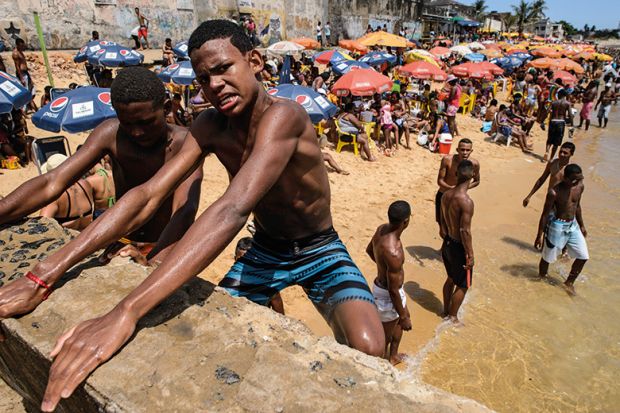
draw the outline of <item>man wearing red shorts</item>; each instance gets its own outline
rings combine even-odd
[[[149,21],[140,11],[136,6],[135,11],[140,27],[138,31],[138,37],[140,45],[139,50],[143,50],[142,45],[141,38],[145,39],[144,40],[146,45],[146,49],[149,49],[148,36],[148,25]]]

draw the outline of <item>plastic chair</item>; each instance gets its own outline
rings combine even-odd
[[[340,127],[339,121],[337,118],[334,123],[335,123],[338,136],[338,141],[336,149],[336,153],[340,153],[343,147],[347,145],[353,145],[353,149],[355,156],[359,156],[359,153],[357,141],[357,135],[355,134],[342,131]]]
[[[477,96],[476,94],[472,94],[468,97],[470,97],[470,100],[468,109],[468,113],[473,111],[475,104]]]
[[[470,110],[471,104],[471,96],[465,93],[462,93],[460,97],[459,103],[459,107],[458,111],[464,113],[462,114],[467,114],[471,109]]]
[[[34,160],[34,162],[40,174],[42,174],[41,166],[54,154],[59,153],[69,157],[71,153],[67,138],[63,136],[53,136],[55,137],[38,138],[33,140],[32,147],[32,153]]]

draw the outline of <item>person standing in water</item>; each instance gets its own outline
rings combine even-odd
[[[564,175],[561,181],[549,190],[546,199],[539,223],[538,232],[534,245],[536,249],[542,250],[542,255],[539,265],[539,277],[546,277],[548,272],[549,264],[554,263],[561,254],[566,246],[570,257],[575,258],[569,275],[564,284],[567,291],[570,295],[575,295],[574,283],[589,258],[589,254],[586,241],[587,232],[583,220],[580,202],[584,189],[582,168],[575,164],[569,164],[564,169]]]

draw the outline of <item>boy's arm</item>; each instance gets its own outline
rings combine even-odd
[[[281,102],[272,104],[267,110],[257,128],[255,145],[250,155],[230,184],[226,192],[205,211],[173,249],[164,262],[147,277],[141,284],[106,315],[79,324],[61,337],[52,353],[56,358],[50,371],[49,381],[42,405],[42,411],[53,411],[61,397],[69,397],[75,389],[96,367],[110,358],[133,334],[137,321],[159,303],[212,262],[240,231],[257,204],[279,179],[294,153],[300,138],[308,124],[307,114],[300,106],[288,102]],[[152,179],[160,178],[158,184],[169,184],[171,170],[166,170]],[[185,156],[183,151],[176,156]]]

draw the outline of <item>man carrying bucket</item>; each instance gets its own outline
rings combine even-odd
[[[445,192],[456,187],[458,183],[457,180],[457,169],[460,163],[466,160],[470,160],[474,167],[473,178],[469,185],[470,189],[479,185],[480,181],[480,166],[478,161],[474,159],[470,159],[470,156],[473,151],[473,143],[469,138],[464,138],[459,141],[456,154],[446,156],[442,158],[438,175],[437,182],[439,189],[436,195],[435,202],[435,214],[437,223],[440,224],[441,199]]]
[[[457,183],[455,187],[445,192],[441,202],[440,219],[440,235],[443,240],[441,251],[444,264],[447,273],[447,277],[443,287],[444,311],[444,319],[449,320],[456,324],[460,323],[458,319],[458,311],[471,284],[471,280],[474,263],[474,256],[471,229],[471,223],[474,211],[474,203],[467,193],[475,173],[474,163],[468,160],[463,160],[458,165],[456,173],[457,177]]]

